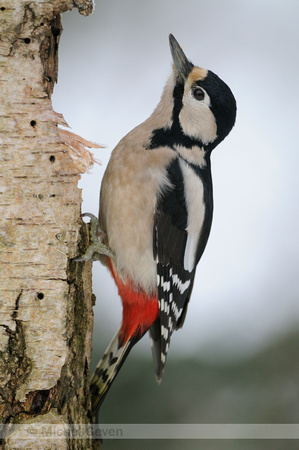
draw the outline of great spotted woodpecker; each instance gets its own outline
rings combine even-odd
[[[104,258],[117,286],[123,307],[122,324],[99,363],[91,380],[92,410],[95,415],[107,391],[132,347],[149,330],[152,343],[152,349],[156,379],[161,381],[172,333],[183,325],[192,290],[196,267],[204,251],[209,235],[212,221],[213,201],[210,156],[212,151],[230,132],[235,122],[236,112],[236,101],[230,89],[214,72],[193,65],[187,58],[175,38],[170,34],[170,46],[173,62],[173,71],[164,89],[160,102],[150,117],[124,137],[113,151],[102,181],[98,227],[95,232],[95,217],[93,221],[92,245],[80,260]],[[105,256],[96,258],[97,253]]]

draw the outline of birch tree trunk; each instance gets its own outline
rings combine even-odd
[[[57,77],[57,55],[59,38],[62,30],[60,14],[77,6],[82,14],[87,15],[92,11],[92,0],[78,0],[75,6],[71,0],[1,0],[0,5],[0,219],[0,414],[3,423],[39,423],[66,424],[89,423],[89,377],[93,316],[92,312],[91,263],[74,263],[69,260],[81,252],[87,244],[86,228],[81,226],[81,192],[77,186],[80,174],[86,170],[91,161],[90,155],[83,147],[93,145],[66,131],[60,131],[58,124],[65,123],[62,116],[52,111],[51,96]],[[91,441],[50,438],[43,442],[33,435],[25,435],[17,430],[2,441],[5,448],[91,448]]]

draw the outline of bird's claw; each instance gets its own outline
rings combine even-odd
[[[88,217],[91,219],[90,222],[91,227],[90,236],[91,243],[82,256],[72,259],[77,262],[90,260],[93,261],[100,260],[102,255],[107,256],[113,260],[115,259],[115,255],[111,251],[101,240],[101,238],[97,235],[98,223],[98,218],[90,213],[84,213],[81,217]]]

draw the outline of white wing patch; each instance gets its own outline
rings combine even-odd
[[[189,234],[188,234],[185,251],[184,256],[184,269],[190,272],[194,269],[195,263],[195,255],[197,247],[198,238],[193,238],[195,237]]]
[[[203,197],[203,192],[204,190],[202,182],[199,176],[197,176],[193,169],[184,161],[180,159],[180,166],[184,177],[185,197],[188,216],[188,221],[186,230],[188,234],[184,256],[184,269],[190,272],[195,268],[195,262],[197,247],[205,215],[205,207]]]

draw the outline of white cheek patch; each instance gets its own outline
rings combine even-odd
[[[185,191],[185,197],[188,216],[187,228],[186,230],[188,234],[184,256],[184,269],[190,272],[192,272],[196,264],[196,255],[199,239],[205,216],[205,206],[203,198],[203,185],[201,180],[190,166],[184,161],[180,160],[180,164],[184,179]]]
[[[217,126],[215,118],[210,108],[210,99],[207,93],[205,93],[205,99],[201,101],[196,100],[193,96],[190,83],[186,83],[183,99],[183,106],[179,115],[180,124],[183,130],[186,135],[199,140],[204,144],[207,144],[213,141],[217,138]]]

